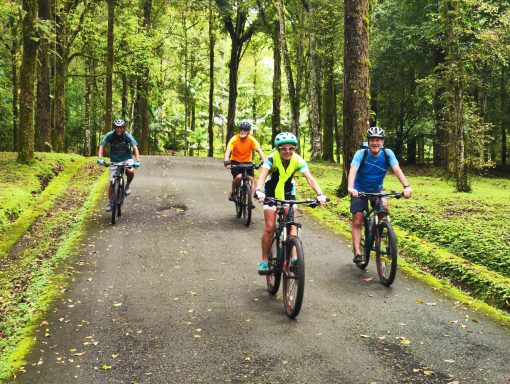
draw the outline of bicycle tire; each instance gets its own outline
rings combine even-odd
[[[239,186],[236,192],[235,201],[235,205],[237,219],[241,217],[243,212],[242,207],[242,186],[243,185]]]
[[[244,198],[243,211],[243,217],[245,226],[249,226],[251,221],[252,213],[252,196],[251,187],[249,183],[249,182],[244,186],[243,191]]]
[[[118,208],[119,204],[118,197],[120,187],[119,182],[115,181],[112,187],[112,202],[111,200],[112,210],[111,212],[112,216],[112,224],[115,224],[118,216]]]
[[[295,236],[290,236],[287,240],[286,248],[287,253],[284,259],[282,270],[283,284],[283,300],[286,313],[289,318],[294,318],[299,314],[302,304],[304,293],[305,277],[304,254],[301,240]]]
[[[395,233],[390,222],[385,220],[381,222],[377,231],[376,244],[376,264],[379,277],[383,285],[390,286],[394,281],[397,269],[397,257],[398,253]]]
[[[280,286],[281,278],[281,269],[278,264],[278,257],[280,250],[280,241],[278,237],[274,237],[272,241],[270,254],[268,260],[270,270],[270,274],[266,275],[267,289],[270,294],[274,295],[277,293]]]
[[[117,213],[117,217],[120,217],[122,213],[122,209],[124,198],[124,187],[121,185],[119,185],[118,196],[118,200],[117,208],[118,212]]]
[[[363,222],[361,236],[361,243],[360,248],[363,253],[362,258],[363,256],[363,262],[356,264],[360,269],[364,269],[368,266],[370,259],[371,248],[370,243],[370,237],[371,235],[369,225],[369,220],[364,218]]]

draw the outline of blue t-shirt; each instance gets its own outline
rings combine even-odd
[[[373,157],[369,149],[363,167],[359,169],[365,149],[360,149],[355,154],[351,163],[351,166],[358,168],[354,184],[354,188],[359,191],[362,192],[378,191],[382,189],[384,178],[387,172],[387,166],[392,167],[398,164],[398,162],[393,151],[389,149],[385,149],[388,156],[389,164],[386,164],[385,156],[382,148],[379,152],[378,156]]]
[[[129,132],[124,132],[121,136],[117,135],[113,130],[105,135],[100,144],[103,148],[110,144],[110,161],[115,162],[121,162],[132,158],[132,153],[131,151],[134,146],[137,146],[137,142],[134,138]]]

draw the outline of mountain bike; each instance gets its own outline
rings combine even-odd
[[[369,263],[372,251],[376,252],[375,253],[378,275],[383,285],[390,286],[394,281],[397,269],[397,258],[398,252],[396,238],[390,219],[389,213],[383,209],[382,198],[389,197],[401,198],[403,194],[395,192],[368,193],[360,192],[359,197],[371,201],[371,208],[363,211],[363,222],[361,238],[362,261],[356,265],[361,269],[365,269]]]
[[[286,313],[289,318],[294,318],[299,314],[302,304],[304,294],[305,278],[305,269],[303,248],[300,236],[302,225],[295,221],[295,206],[299,204],[307,205],[313,208],[317,207],[319,204],[316,199],[309,199],[297,201],[293,200],[281,200],[269,197],[265,197],[264,204],[275,205],[277,214],[277,226],[273,238],[271,246],[271,251],[268,257],[268,264],[270,273],[266,276],[267,288],[271,295],[275,295],[278,291],[283,276],[283,283],[282,287],[283,295],[283,301]]]
[[[111,181],[111,206],[112,224],[115,224],[117,219],[122,213],[122,207],[125,196],[126,198],[125,189],[125,181],[124,179],[125,169],[133,167],[133,160],[128,160],[121,162],[105,162],[103,163],[105,167],[113,167],[115,172]]]
[[[237,188],[234,202],[235,204],[236,215],[239,219],[242,216],[245,225],[248,226],[250,225],[252,213],[252,209],[254,208],[253,201],[252,186],[251,188],[250,178],[248,175],[248,170],[253,169],[257,169],[261,166],[259,164],[249,163],[243,163],[239,164],[232,164],[231,169],[242,169],[242,178],[241,183]]]

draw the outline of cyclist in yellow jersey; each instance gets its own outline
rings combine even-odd
[[[252,150],[256,150],[262,162],[266,159],[257,140],[250,134],[251,126],[249,122],[245,121],[241,121],[239,125],[239,133],[231,138],[227,146],[224,158],[224,166],[230,169],[232,165],[252,162]],[[231,173],[233,177],[229,198],[230,202],[235,200],[236,191],[241,182],[242,176],[242,169],[231,169]],[[254,170],[250,168],[247,172],[250,179],[251,189],[253,192],[253,182]]]
[[[276,150],[269,155],[262,165],[256,188],[255,195],[259,202],[264,202],[265,197],[267,196],[282,200],[296,200],[296,192],[293,178],[295,173],[299,171],[306,179],[310,186],[317,194],[317,200],[321,205],[325,204],[327,198],[322,192],[320,187],[312,175],[305,160],[300,156],[294,152],[298,144],[298,141],[295,135],[289,132],[282,132],[275,137],[275,143]],[[271,243],[276,226],[276,206],[263,205],[265,224],[261,240],[262,256],[258,271],[262,275],[270,273],[268,263],[268,255],[271,249]],[[297,233],[291,233],[293,236]]]

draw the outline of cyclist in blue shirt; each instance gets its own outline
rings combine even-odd
[[[132,164],[134,168],[137,168],[141,165],[139,151],[137,146],[137,142],[129,132],[126,132],[126,125],[123,119],[118,119],[113,122],[113,130],[105,135],[100,144],[98,154],[98,164],[104,164],[104,159],[102,158],[104,149],[109,143],[110,147],[110,162],[121,162],[132,159],[132,152],[134,150],[135,160]],[[134,177],[134,169],[132,168],[126,168],[126,173],[127,181],[125,191],[126,196],[131,193],[130,185]],[[111,205],[111,182],[115,173],[116,166],[110,166],[110,171],[109,175],[110,179],[109,198],[109,203],[105,210],[110,212],[112,208]]]
[[[377,193],[383,191],[383,182],[389,166],[404,188],[403,194],[405,198],[410,198],[412,190],[393,152],[389,149],[383,148],[384,140],[384,129],[377,127],[371,127],[367,132],[367,136],[369,148],[358,150],[352,160],[348,177],[348,191],[351,196],[350,212],[352,213],[352,238],[354,257],[353,262],[357,264],[362,261],[360,246],[361,240],[361,228],[363,220],[363,211],[368,208],[368,200],[359,198],[358,192]],[[388,211],[388,201],[384,197],[382,200],[384,210]]]

